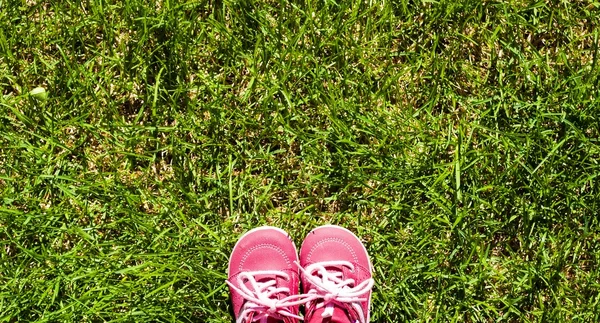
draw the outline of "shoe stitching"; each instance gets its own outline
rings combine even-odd
[[[291,263],[288,256],[285,253],[281,248],[273,244],[261,244],[251,248],[245,252],[239,265],[238,270],[242,270],[243,265],[252,252],[256,251],[256,250],[261,248],[264,247],[274,250],[280,254],[284,259],[289,267],[291,267]]]
[[[337,242],[342,244],[343,245],[351,252],[354,262],[358,263],[358,259],[354,250],[347,242],[342,239],[338,238],[326,238],[321,240],[316,244],[312,247],[308,255],[307,256],[309,262],[312,257],[312,255],[316,248],[327,242]]]

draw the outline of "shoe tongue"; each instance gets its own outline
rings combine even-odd
[[[280,319],[270,317],[268,318],[267,319],[267,323],[285,323],[285,321]],[[252,323],[252,318],[251,316],[248,322],[248,323]]]
[[[328,272],[333,273],[338,273],[340,272],[345,273],[345,271],[346,267],[342,266],[326,266],[324,267]]]
[[[253,276],[257,283],[258,282],[263,283],[268,282],[273,280],[273,275],[271,274],[258,274]],[[281,319],[270,317],[268,318],[267,319],[267,323],[285,323],[285,321]],[[280,277],[276,277],[277,284],[280,284],[284,279]],[[280,298],[284,296],[284,295],[279,294],[274,297]],[[253,322],[251,317],[249,322]],[[249,281],[245,284],[249,285]],[[259,321],[254,321],[257,322],[261,322]]]
[[[267,274],[256,274],[258,275],[254,275],[254,279],[258,282],[264,283],[273,280],[273,275]],[[279,278],[280,277],[275,278],[278,280]]]
[[[344,266],[325,266],[325,268],[329,274],[333,275],[337,275],[341,274],[341,277],[338,277],[343,280],[349,277],[351,273],[350,269],[348,267]]]
[[[322,315],[326,308],[320,308],[315,310],[310,321],[312,323],[354,323],[350,318],[347,312],[343,309],[338,306],[334,306],[333,311],[333,315],[330,317],[322,318]]]
[[[326,308],[324,307],[314,310],[310,323],[354,323],[346,310],[338,305],[333,305],[333,316],[323,318],[322,315],[325,312]],[[331,274],[342,273],[342,279],[347,277],[349,269],[344,266],[325,266],[325,269]]]
[[[267,321],[267,323],[285,323],[283,322],[285,321],[281,320],[274,318],[268,318]]]

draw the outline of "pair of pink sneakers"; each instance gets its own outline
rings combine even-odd
[[[302,244],[299,257],[295,245],[286,232],[278,228],[266,226],[254,229],[244,234],[235,245],[229,260],[228,279],[234,311],[237,323],[249,323],[253,322],[268,323],[295,323],[303,319],[299,314],[299,306],[304,304],[305,310],[304,320],[309,323],[368,323],[371,291],[374,282],[372,278],[371,264],[365,247],[353,233],[339,226],[328,225],[317,228],[310,232]],[[297,293],[302,281],[302,294]]]

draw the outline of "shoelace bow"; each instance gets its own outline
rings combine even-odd
[[[307,280],[311,282],[315,288],[311,289],[307,295],[313,295],[318,299],[324,300],[316,304],[316,309],[325,307],[322,317],[332,317],[335,304],[341,305],[346,304],[350,305],[358,314],[358,322],[362,323],[366,323],[368,319],[366,316],[360,303],[369,299],[359,297],[366,294],[371,290],[374,283],[373,279],[368,279],[357,285],[353,279],[343,279],[341,271],[328,271],[325,267],[335,267],[333,268],[348,267],[351,271],[355,270],[353,264],[346,261],[332,261],[328,262],[321,262],[310,265],[305,268],[298,266]],[[309,298],[307,302],[314,300]]]
[[[225,281],[229,286],[240,294],[246,301],[238,318],[236,323],[242,323],[250,319],[254,322],[266,323],[269,317],[273,317],[281,319],[288,317],[302,320],[302,317],[292,313],[287,308],[305,303],[314,298],[314,296],[305,294],[291,295],[281,299],[276,298],[279,293],[290,294],[289,288],[281,287],[277,287],[276,277],[281,277],[289,281],[289,275],[281,271],[256,271],[254,272],[242,272],[237,277],[238,287],[229,281]],[[269,276],[273,278],[265,282],[259,282],[254,278],[259,275]],[[250,283],[248,287],[246,283]]]

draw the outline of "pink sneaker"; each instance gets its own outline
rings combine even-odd
[[[338,226],[326,225],[317,228],[310,232],[303,242],[300,253],[301,276],[304,293],[312,298],[306,305],[305,321],[309,323],[323,322],[338,323],[368,323],[370,318],[369,306],[370,308],[371,289],[374,283],[371,270],[371,264],[365,247],[353,233],[346,229]]]
[[[298,323],[299,304],[306,302],[301,300],[307,297],[298,294],[299,280],[298,269],[295,263],[298,259],[296,247],[285,231],[274,227],[263,226],[252,230],[244,234],[238,241],[234,247],[229,260],[228,277],[227,283],[230,289],[233,307],[237,323],[248,323],[252,322],[269,323],[281,322],[286,323]]]

